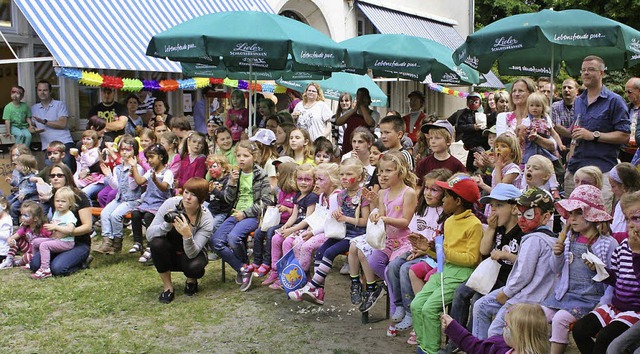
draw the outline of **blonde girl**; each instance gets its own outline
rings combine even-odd
[[[181,156],[177,153],[179,140],[177,136],[171,131],[167,131],[161,135],[160,139],[160,143],[165,149],[168,155],[168,162],[166,165],[172,172],[176,181],[179,175],[181,163]]]
[[[280,213],[280,219],[279,224],[265,231],[257,229],[254,235],[254,246],[253,251],[254,260],[249,269],[253,268],[254,276],[263,277],[269,275],[262,285],[270,285],[277,280],[277,271],[272,270],[272,263],[275,264],[272,260],[272,239],[274,235],[288,220],[292,214],[295,207],[295,198],[298,191],[298,187],[295,179],[296,174],[297,164],[290,162],[280,163],[278,168],[277,179],[278,192],[276,205]]]
[[[231,106],[226,113],[225,126],[229,128],[230,130],[233,142],[237,142],[240,141],[242,134],[245,128],[248,128],[249,122],[249,111],[245,106],[245,97],[243,92],[239,90],[233,90],[230,99]]]
[[[593,186],[585,185],[576,188],[569,197],[556,203],[556,208],[560,215],[567,220],[567,230],[566,235],[561,234],[553,247],[556,278],[555,291],[542,302],[543,308],[552,328],[550,341],[552,354],[560,354],[564,352],[569,342],[569,330],[574,323],[589,313],[600,303],[605,291],[606,284],[592,280],[596,274],[595,270],[582,262],[580,257],[587,252],[591,252],[603,262],[607,267],[611,267],[611,257],[618,244],[612,236],[600,233],[603,224],[608,224],[613,218],[606,212],[601,190]]]
[[[74,175],[74,180],[77,186],[90,198],[94,197],[98,192],[104,188],[104,175],[99,172],[91,172],[90,167],[97,163],[100,159],[100,150],[98,134],[93,130],[86,130],[82,136],[82,145],[80,153],[75,154],[77,170]]]
[[[336,163],[324,163],[317,166],[315,175],[316,192],[319,196],[318,204],[324,207],[328,210],[333,210],[337,208],[337,198],[338,188],[340,184],[339,167]],[[294,252],[301,266],[305,271],[309,271],[313,259],[313,255],[319,247],[327,241],[327,239],[322,230],[315,231],[308,227],[308,223],[304,220],[298,225],[308,229],[294,240]]]
[[[596,166],[586,166],[577,170],[574,175],[573,182],[575,187],[586,184],[588,185],[592,185],[602,190],[603,186],[603,174],[601,170]]]
[[[157,139],[153,130],[146,128],[141,130],[139,135],[137,139],[139,143],[140,150],[138,156],[138,164],[146,171],[150,169],[150,167],[148,163],[145,155],[145,151],[147,147],[157,143]]]
[[[48,221],[40,204],[35,201],[26,201],[20,209],[21,214],[20,219],[21,224],[19,228],[7,241],[10,247],[7,257],[0,265],[0,269],[6,269],[15,266],[24,266],[30,263],[33,256],[32,247],[32,241],[38,237],[45,237],[47,238],[51,236],[51,232],[42,227]],[[15,259],[16,252],[22,252],[22,257]]]
[[[136,169],[139,175],[144,174],[144,170],[137,162],[135,156],[137,156],[139,147],[136,139],[129,135],[125,135],[119,140],[118,149],[122,162],[111,171],[106,165],[102,164],[101,168],[105,176],[105,181],[116,193],[115,198],[106,205],[102,210],[100,214],[103,242],[97,252],[105,254],[112,254],[116,252],[120,252],[122,247],[123,227],[123,222],[125,215],[139,206],[142,189],[137,183],[134,177],[132,169]]]
[[[412,246],[412,248],[388,263],[386,274],[391,300],[395,307],[391,319],[396,330],[402,331],[410,328],[413,324],[410,306],[411,301],[415,296],[415,288],[411,286],[413,282],[410,276],[410,268],[414,265],[434,266],[436,264],[434,259],[427,256],[427,252]],[[447,181],[452,175],[451,171],[444,169],[435,169],[425,175],[418,197],[417,207],[409,225],[409,240],[413,243],[420,239],[433,240],[441,231],[441,221],[444,190],[434,182],[439,181]],[[361,296],[354,290],[352,302],[361,300]],[[424,277],[419,279],[424,286]]]
[[[222,126],[215,130],[214,138],[216,145],[216,154],[223,154],[231,165],[235,166],[237,165],[235,147],[234,149],[233,142],[231,132],[226,126]]]
[[[306,298],[320,305],[324,304],[324,285],[326,277],[330,271],[335,257],[348,251],[350,242],[355,237],[365,234],[367,221],[370,212],[369,207],[369,201],[363,197],[364,186],[362,186],[367,175],[366,169],[360,160],[351,157],[342,162],[340,168],[340,182],[343,189],[338,195],[338,206],[331,216],[337,220],[346,224],[346,233],[344,239],[328,239],[316,252],[316,265],[312,279],[302,288],[288,293],[288,297],[296,302]]]
[[[231,214],[212,235],[213,251],[232,267],[237,273],[237,280],[241,281],[240,290],[246,291],[250,288],[253,273],[248,270],[249,262],[244,242],[249,234],[258,228],[260,218],[266,207],[274,204],[273,198],[267,175],[257,164],[259,152],[257,145],[251,141],[245,140],[239,142],[236,146],[237,169],[232,170],[228,186],[225,191],[224,199],[234,206]]]
[[[54,199],[54,203],[55,211],[50,223],[44,224],[43,227],[52,233],[50,238],[40,237],[33,240],[32,243],[34,254],[39,252],[41,259],[40,267],[35,273],[30,276],[34,279],[43,279],[52,276],[50,268],[51,253],[58,253],[70,250],[75,246],[74,236],[70,234],[75,230],[75,226],[78,221],[72,212],[76,207],[76,196],[73,190],[69,187],[62,187],[55,192]]]
[[[494,143],[495,168],[492,173],[491,187],[483,183],[479,183],[479,187],[487,193],[490,193],[493,187],[500,183],[511,184],[517,186],[521,186],[522,172],[519,166],[522,159],[522,151],[518,139],[514,133],[507,132],[498,136]]]
[[[205,154],[208,150],[205,134],[193,131],[188,134],[183,146],[183,152],[181,155],[181,162],[180,171],[178,179],[177,188],[181,188],[191,177],[199,177],[204,178],[206,174],[206,156]]]
[[[315,182],[315,167],[309,164],[304,164],[297,167],[295,176],[298,192],[295,197],[293,210],[289,218],[283,226],[276,231],[272,239],[271,246],[272,261],[271,268],[276,272],[276,265],[278,260],[285,254],[291,250],[295,239],[303,234],[309,224],[302,222],[306,216],[312,214],[319,199],[317,194],[313,193]],[[281,289],[281,284],[278,278],[274,283],[269,286],[273,289]]]
[[[411,249],[408,237],[410,233],[409,224],[415,212],[417,204],[416,185],[416,177],[402,162],[402,158],[399,154],[392,152],[384,155],[380,158],[378,172],[380,183],[386,188],[378,191],[379,209],[372,212],[369,218],[371,222],[376,223],[380,221],[384,221],[387,237],[385,247],[381,250],[368,250],[363,247],[357,247],[357,238],[353,240],[349,254],[352,302],[360,305],[359,309],[363,312],[369,311],[375,304],[384,291],[384,284],[379,284],[378,279],[384,279],[385,269],[388,263]],[[360,264],[367,280],[366,287],[363,293],[360,277]],[[361,300],[357,299],[360,293]]]
[[[523,121],[521,132],[525,135],[519,140],[524,141],[523,161],[521,163],[526,164],[530,156],[539,154],[548,158],[552,161],[558,160],[557,146],[563,149],[562,143],[559,136],[553,128],[553,124],[549,115],[548,99],[544,94],[536,92],[531,94],[527,99],[528,115],[528,121]]]
[[[14,191],[9,195],[8,200],[10,207],[10,212],[14,222],[14,224],[18,224],[19,213],[20,207],[25,200],[38,200],[38,195],[35,182],[31,181],[37,171],[37,162],[35,157],[29,154],[25,154],[17,157],[14,164],[15,168],[11,177],[6,177],[6,182],[12,186]]]
[[[614,198],[614,202],[615,206],[613,216],[613,220],[611,226],[612,236],[620,243],[626,238],[628,237],[627,224],[621,206],[620,201],[624,195],[640,190],[640,174],[637,168],[630,163],[624,162],[613,167],[608,176]]]
[[[548,331],[549,327],[544,313],[539,304],[531,304],[521,303],[513,306],[505,317],[506,325],[501,339],[493,338],[482,340],[474,337],[461,325],[446,314],[442,314],[442,325],[445,329],[445,333],[457,346],[461,350],[467,353],[491,353],[531,354],[549,353]]]
[[[292,130],[289,136],[289,145],[287,149],[286,154],[294,159],[297,164],[310,164],[315,165],[314,152],[312,142],[308,131],[301,128],[297,128]]]

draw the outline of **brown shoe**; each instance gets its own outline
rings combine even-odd
[[[102,243],[96,251],[97,252],[103,254],[113,254],[114,252],[114,248],[113,246],[114,240],[108,237],[103,237],[103,241]]]
[[[120,253],[122,249],[123,245],[123,238],[114,237],[116,238],[113,239],[113,245],[112,243],[114,253]]]

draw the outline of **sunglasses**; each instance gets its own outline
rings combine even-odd
[[[57,178],[65,178],[65,174],[61,173],[52,173],[48,175],[50,179]]]

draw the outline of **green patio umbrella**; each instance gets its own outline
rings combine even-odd
[[[250,71],[256,68],[267,70],[285,70],[290,57],[294,72],[309,66],[331,70],[337,70],[344,65],[346,51],[328,36],[303,23],[286,17],[268,13],[251,11],[235,11],[210,14],[194,18],[153,36],[147,48],[147,55],[177,61],[218,65],[222,63],[228,68],[241,71]]]
[[[341,93],[346,92],[350,93],[354,98],[356,93],[359,88],[364,87],[368,89],[372,100],[372,106],[376,106],[383,107],[387,105],[387,97],[377,84],[367,75],[360,75],[342,72],[334,72],[330,78],[315,82],[319,84],[322,89],[325,98],[333,100],[338,100]],[[314,81],[310,80],[276,80],[277,83],[288,88],[301,92],[303,92],[307,85]]]
[[[340,42],[348,51],[350,67],[358,69],[371,69],[374,76],[393,78],[403,78],[423,82],[430,73],[433,82],[448,84],[480,84],[480,76],[478,72],[465,64],[457,65],[452,61],[452,50],[439,43],[425,38],[399,34],[373,34],[356,37]]]
[[[583,59],[589,55],[596,55],[604,59],[607,69],[619,69],[637,64],[640,59],[640,32],[626,25],[584,10],[567,10],[563,11],[543,10],[536,13],[515,15],[497,21],[468,36],[464,44],[454,51],[453,60],[457,63],[465,63],[482,72],[488,71],[497,60],[500,74],[509,75],[551,76],[560,69],[561,60],[565,62],[570,75],[578,75]]]
[[[262,71],[256,70],[251,73],[247,71],[232,71],[226,68],[222,64],[218,66],[205,64],[187,63],[181,63],[182,68],[182,72],[185,77],[202,77],[227,78],[237,80],[249,80],[251,75],[251,79],[256,80],[322,80],[327,77],[331,76],[331,72],[324,72],[281,70],[276,70]]]

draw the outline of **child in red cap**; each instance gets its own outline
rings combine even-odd
[[[415,297],[411,304],[411,311],[413,315],[414,327],[419,347],[418,352],[435,353],[440,349],[440,341],[441,329],[438,321],[442,312],[443,296],[441,290],[441,285],[444,293],[444,303],[450,303],[457,287],[466,281],[481,260],[479,247],[483,234],[483,230],[480,220],[473,214],[473,204],[479,201],[480,194],[477,184],[467,175],[460,174],[454,176],[446,182],[436,181],[437,185],[445,189],[445,194],[443,200],[443,212],[451,216],[444,222],[444,248],[445,260],[442,282],[440,276],[432,276],[419,293]],[[432,243],[430,248],[435,249]]]

